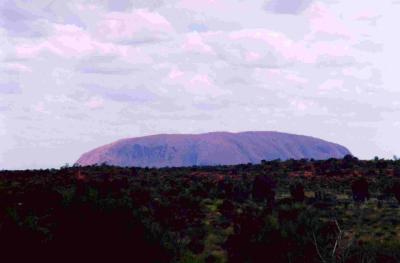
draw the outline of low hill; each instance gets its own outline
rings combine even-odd
[[[118,166],[153,167],[175,167],[199,165],[229,165],[245,163],[258,163],[262,160],[286,159],[318,159],[341,158],[350,153],[348,149],[340,145],[312,137],[269,131],[251,131],[238,133],[222,132],[215,132],[200,134],[163,134],[124,139],[100,147],[83,154],[76,163],[82,166],[105,163]]]

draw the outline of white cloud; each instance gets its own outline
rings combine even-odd
[[[161,15],[155,12],[150,12],[144,9],[137,10],[134,10],[128,13],[120,12],[114,12],[106,14],[104,16],[98,23],[96,30],[97,36],[105,40],[125,44],[137,44],[149,42],[156,42],[170,39],[172,34],[174,33],[174,30],[168,21]]]
[[[47,109],[47,108],[44,102],[42,101],[36,103],[31,107],[33,111],[43,114],[51,114],[51,111]]]
[[[203,54],[215,54],[213,48],[209,45],[205,43],[204,44],[203,38],[199,33],[195,32],[196,33],[190,33],[186,35],[186,38],[183,43],[181,47],[184,51],[191,52],[197,52]]]
[[[178,79],[184,75],[184,72],[183,72],[178,69],[173,69],[169,72],[168,77],[169,79],[173,80]]]
[[[0,24],[0,114],[5,115],[0,121],[14,135],[6,134],[0,140],[12,142],[6,150],[0,149],[4,159],[0,166],[56,165],[75,161],[81,152],[119,138],[163,132],[199,132],[217,130],[276,130],[306,134],[344,144],[360,157],[367,158],[376,155],[400,152],[400,148],[392,142],[399,127],[394,124],[398,115],[398,56],[399,37],[386,29],[399,23],[400,5],[367,0],[361,5],[349,1],[269,0],[240,1],[236,0],[195,0],[148,1],[140,0],[114,1],[102,0],[74,1],[15,1],[6,9],[15,11],[15,18],[10,11]],[[30,151],[44,154],[50,161],[40,161],[38,157],[30,163],[21,164],[18,160]]]
[[[216,10],[223,11],[229,6],[229,2],[228,2],[224,0],[217,1],[219,0],[182,0],[178,2],[177,7],[199,12],[206,12],[210,9]]]
[[[8,81],[4,81],[4,82],[0,80],[0,94],[15,94],[20,92],[21,88],[20,89],[20,85],[18,82]]]
[[[230,94],[229,90],[224,89],[219,87],[215,82],[208,74],[204,73],[189,72],[185,72],[175,68],[172,68],[168,74],[165,82],[169,87],[165,89],[171,92],[176,88],[198,98],[208,98],[206,97],[213,98],[223,96]]]
[[[104,107],[104,100],[100,97],[93,97],[89,99],[85,104],[88,108],[92,110],[97,109]]]
[[[266,2],[266,7],[265,5],[266,10],[272,12],[280,14],[298,14],[304,11],[309,5],[312,1],[313,0],[270,0]]]
[[[2,65],[1,70],[9,74],[27,73],[31,73],[33,71],[29,67],[21,63],[18,63],[12,62],[10,63],[6,63]]]
[[[326,92],[332,90],[338,90],[343,89],[343,80],[339,79],[329,79],[324,82],[319,86],[319,90],[322,92]]]
[[[16,53],[19,58],[35,58],[41,53],[49,52],[62,57],[67,58],[73,57],[78,58],[84,55],[93,54],[126,54],[126,48],[117,46],[109,43],[104,43],[94,39],[90,34],[81,28],[74,25],[66,25],[56,24],[53,26],[54,30],[52,35],[46,39],[42,40],[37,40],[34,42],[30,41],[26,41],[16,47]]]
[[[354,36],[349,29],[338,16],[337,16],[332,12],[329,9],[326,5],[320,2],[315,2],[307,9],[306,14],[310,20],[310,28],[313,35],[319,34],[323,36],[324,34],[334,36],[341,38],[350,38]]]
[[[314,106],[316,104],[313,101],[301,99],[291,99],[290,101],[290,105],[291,105],[296,109],[294,110],[305,111],[309,109],[309,108]]]

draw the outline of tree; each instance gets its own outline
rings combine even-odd
[[[354,181],[351,186],[353,195],[353,200],[356,202],[362,202],[366,201],[369,197],[368,183],[366,179],[362,177]]]
[[[304,189],[304,187],[302,183],[298,182],[290,186],[290,192],[293,199],[297,202],[303,202],[305,198]]]
[[[391,191],[392,189],[392,192],[394,195],[397,201],[400,203],[400,182],[398,181],[397,181],[393,183],[392,187]]]
[[[268,204],[268,205],[272,205],[274,203],[275,199],[275,193],[276,183],[273,179],[266,175],[259,175],[261,176],[256,176],[254,181],[253,183],[252,196],[254,200],[258,201],[262,201],[266,200]]]

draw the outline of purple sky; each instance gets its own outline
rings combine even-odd
[[[198,133],[212,131],[272,130],[313,136],[342,144],[360,158],[400,156],[400,96],[398,70],[400,62],[400,37],[395,28],[400,22],[400,1],[363,0],[361,4],[355,1],[341,0],[314,1],[310,0],[109,0],[21,0],[7,1],[0,1],[0,169],[57,167],[77,160],[80,154],[100,145],[122,138],[161,133]]]

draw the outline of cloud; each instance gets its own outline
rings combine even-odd
[[[108,9],[112,11],[124,11],[132,7],[132,4],[130,0],[123,0],[117,1],[109,0],[107,4]]]
[[[98,24],[96,31],[96,35],[106,40],[123,44],[136,44],[158,42],[168,40],[174,32],[174,30],[168,21],[161,15],[155,12],[150,12],[144,9],[137,9],[128,13],[120,12],[114,12],[106,14]]]
[[[353,35],[349,28],[344,24],[342,20],[331,11],[326,5],[321,2],[314,2],[306,11],[306,15],[310,20],[310,25],[311,33],[308,35],[314,37],[314,39],[321,38],[328,36],[332,36],[338,38],[352,38]]]
[[[1,67],[0,65],[0,70],[8,74],[13,74],[26,73],[30,73],[32,72],[31,68],[21,63],[9,62],[10,63],[4,63]]]
[[[212,47],[218,55],[218,56],[231,65],[236,65],[254,67],[281,67],[287,65],[289,62],[289,55],[285,52],[292,43],[291,40],[283,35],[273,31],[262,29],[248,29],[244,30],[233,31],[228,33],[203,34],[206,43]]]
[[[225,8],[230,4],[226,1],[210,0],[182,0],[178,2],[177,6],[178,8],[182,8],[194,11],[203,11],[201,12],[207,11],[210,9],[222,11],[227,9]]]
[[[355,63],[354,58],[350,55],[353,51],[349,43],[344,41],[312,41],[311,38],[297,41],[280,32],[259,28],[232,31],[229,33],[220,32],[208,33],[195,33],[197,44],[192,46],[205,53],[215,52],[218,57],[223,59],[228,63],[232,65],[239,65],[247,67],[259,67],[276,68],[287,67],[295,65],[309,64],[327,67],[346,65]]]
[[[359,41],[356,45],[355,43],[354,47],[366,52],[373,53],[375,53],[382,52],[383,48],[383,45],[370,40],[361,40],[363,41]]]
[[[75,70],[78,72],[86,74],[91,74],[114,75],[125,75],[132,74],[136,70],[135,65],[131,65],[122,61],[116,57],[112,56],[103,56],[105,57],[99,56],[89,56],[83,59],[76,65]]]
[[[206,73],[194,72],[185,72],[175,68],[172,68],[167,77],[164,81],[165,85],[172,86],[166,89],[171,91],[171,87],[178,87],[178,89],[190,94],[199,98],[212,98],[229,95],[230,91],[222,88],[217,85],[210,75]]]
[[[75,13],[73,9],[73,5],[70,1],[48,0],[22,1],[15,1],[7,0],[0,3],[0,26],[6,29],[9,34],[14,37],[33,38],[40,38],[48,36],[52,31],[51,25],[54,23],[65,24],[69,24],[79,26],[83,26],[84,24],[81,20],[78,14]]]
[[[186,35],[186,39],[182,45],[182,49],[185,51],[190,52],[195,52],[203,54],[215,54],[215,53],[212,47],[204,42],[202,36],[196,32],[194,33],[190,33]]]
[[[101,66],[97,66],[95,67],[87,67],[79,68],[79,71],[83,73],[90,74],[103,74],[120,75],[124,75],[131,74],[133,71],[133,69],[125,68],[113,68]]]
[[[73,25],[67,25],[55,24],[53,27],[54,31],[52,35],[46,39],[33,42],[31,41],[21,44],[16,47],[16,53],[19,58],[32,58],[36,57],[41,53],[49,53],[64,57],[78,57],[89,54],[122,54],[126,52],[124,48],[108,43],[104,43],[96,40],[88,33],[81,28]]]
[[[85,104],[88,108],[92,110],[97,109],[104,107],[104,100],[100,97],[91,97]]]
[[[86,91],[95,96],[100,96],[105,99],[110,100],[117,102],[132,103],[145,103],[152,102],[158,99],[158,96],[154,92],[150,91],[147,87],[139,86],[130,86],[108,87],[103,85],[91,84],[82,84]]]
[[[169,72],[168,77],[171,81],[172,80],[178,79],[184,75],[184,72],[178,69],[173,69]]]
[[[290,100],[290,105],[293,106],[296,111],[300,111],[303,112],[308,110],[315,105],[315,102],[310,100],[294,98]]]
[[[15,82],[0,82],[0,94],[15,94],[20,92],[21,90],[20,84]]]
[[[18,2],[14,1],[3,1],[3,3],[0,3],[0,26],[6,29],[8,33],[14,36],[25,37],[41,37],[47,34],[49,30],[48,25],[45,20],[41,20],[39,15],[36,14],[28,9],[18,6]]]
[[[75,161],[81,152],[119,138],[165,132],[198,132],[214,130],[276,130],[306,134],[345,144],[356,154],[365,158],[371,155],[400,151],[399,147],[390,143],[395,137],[398,126],[393,125],[398,115],[397,69],[399,38],[387,29],[398,22],[399,5],[383,5],[371,0],[365,0],[361,6],[342,0],[329,1],[267,0],[244,1],[240,0],[123,0],[119,1],[103,0],[82,1],[40,0],[29,1],[20,0],[0,2],[0,87],[0,108],[3,124],[13,135],[6,134],[6,141],[13,141],[14,151],[7,155],[1,146],[0,154],[7,158],[0,166],[22,164],[18,160],[27,151],[51,154],[48,165]],[[385,145],[385,151],[380,151],[378,145]],[[62,154],[56,156],[50,147]]]
[[[163,5],[165,1],[161,0],[121,0],[117,1],[113,0],[108,0],[108,9],[112,11],[124,11],[128,10],[132,8],[146,8],[152,10],[157,8]]]
[[[114,75],[129,75],[141,70],[147,65],[150,65],[152,61],[151,57],[142,52],[134,47],[125,47],[124,52],[105,54],[101,55],[95,54],[88,54],[81,57],[78,61],[75,66],[75,71],[86,74]]]
[[[355,14],[353,18],[360,21],[366,21],[373,25],[375,25],[380,18],[381,18],[381,15],[375,11],[370,9],[365,9]]]
[[[209,29],[206,25],[199,23],[193,23],[188,26],[189,31],[204,32],[209,30]]]
[[[268,0],[265,5],[265,9],[270,12],[281,14],[290,14],[294,15],[298,14],[302,12],[309,6],[312,1],[313,0]]]
[[[318,89],[322,92],[327,92],[333,89],[337,90],[335,91],[343,89],[343,80],[337,79],[330,79],[328,80],[327,80],[323,83],[320,85]]]

